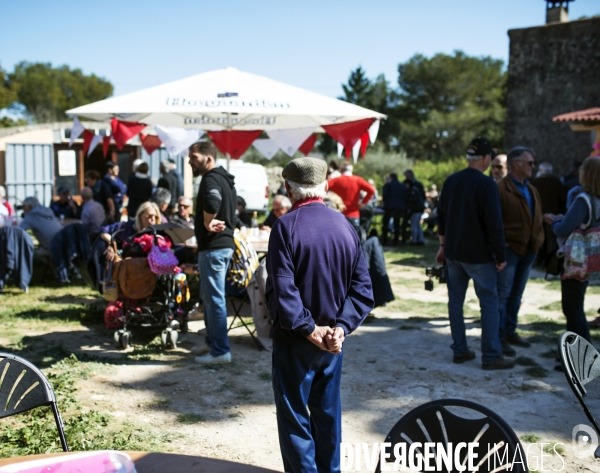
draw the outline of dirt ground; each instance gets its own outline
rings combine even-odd
[[[537,341],[530,349],[518,349],[518,356],[528,357],[540,368],[531,375],[531,366],[518,366],[512,370],[489,372],[481,369],[477,299],[471,287],[467,296],[468,335],[471,347],[477,352],[477,360],[460,365],[451,364],[450,331],[445,308],[447,297],[445,286],[437,285],[433,293],[423,290],[424,270],[409,260],[396,260],[393,253],[388,258],[388,270],[397,300],[385,307],[376,309],[364,325],[345,341],[342,387],[343,409],[343,437],[345,442],[382,442],[390,429],[403,414],[423,403],[438,398],[464,398],[490,407],[508,421],[520,437],[539,442],[564,443],[564,472],[600,471],[600,463],[590,458],[582,460],[575,457],[571,441],[573,426],[588,422],[561,373],[554,371],[555,360],[552,351],[556,346],[555,332],[546,330],[565,327],[559,305],[560,294],[557,285],[534,279],[528,284],[520,314]],[[80,395],[87,406],[147,424],[150,428],[175,434],[176,439],[166,450],[231,460],[282,471],[270,377],[271,352],[257,350],[242,328],[231,333],[233,364],[208,368],[195,365],[189,349],[202,339],[194,332],[204,326],[202,321],[191,322],[192,331],[178,349],[159,361],[137,362],[114,366],[110,371],[81,382]],[[59,337],[63,346],[75,352],[104,357],[121,356],[105,333],[81,326],[81,333],[47,333],[48,340]],[[600,305],[600,291],[589,291],[585,307],[593,313]],[[563,462],[557,457],[544,455],[544,470],[561,470]],[[600,412],[600,392],[593,388],[587,397],[593,412]],[[183,423],[176,418],[187,414],[195,423]],[[533,446],[531,453],[540,456],[539,448]]]

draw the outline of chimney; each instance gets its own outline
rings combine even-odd
[[[546,15],[546,24],[562,23],[569,22],[569,2],[576,0],[566,0],[560,1],[546,0],[547,4]]]

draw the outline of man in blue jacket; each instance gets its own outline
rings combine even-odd
[[[506,266],[504,226],[502,219],[498,187],[493,179],[482,174],[489,168],[494,152],[489,142],[482,138],[475,138],[467,149],[468,168],[451,175],[445,181],[438,205],[438,231],[440,246],[436,260],[447,265],[448,309],[453,342],[452,347],[454,354],[453,363],[461,363],[475,359],[475,353],[469,349],[466,337],[463,307],[469,280],[473,279],[475,291],[480,303],[482,332],[481,336],[482,366],[486,370],[514,368],[514,360],[504,357],[499,335],[499,322],[497,281],[499,272]]]
[[[282,171],[286,190],[293,204],[290,211],[276,220],[271,231],[267,264],[269,277],[266,292],[267,303],[273,322],[270,335],[273,340],[273,368],[272,373],[281,453],[285,472],[304,472],[340,471],[341,415],[340,385],[342,368],[342,343],[345,337],[356,329],[371,311],[373,304],[371,282],[356,231],[343,215],[326,207],[322,199],[327,189],[325,161],[313,158],[300,158],[290,162]]]

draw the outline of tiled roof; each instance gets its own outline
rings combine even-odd
[[[600,107],[596,107],[588,109],[566,113],[553,117],[553,122],[581,122],[596,121],[600,121]]]

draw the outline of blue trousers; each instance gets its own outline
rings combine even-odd
[[[494,263],[476,264],[465,263],[447,259],[447,284],[449,297],[448,308],[453,342],[451,346],[456,356],[465,355],[469,349],[467,342],[463,308],[469,280],[473,279],[475,291],[480,303],[482,332],[481,339],[482,363],[487,364],[502,356],[502,349],[498,331],[499,323],[497,280],[497,273]]]
[[[510,247],[506,247],[506,257],[507,265],[498,275],[499,320],[499,334],[501,341],[506,336],[512,336],[516,334],[518,313],[520,308],[523,293],[529,277],[531,268],[536,257],[536,253],[528,253],[522,256],[518,255]]]
[[[201,296],[204,306],[204,318],[207,332],[206,343],[211,349],[211,356],[217,356],[222,355],[230,351],[227,333],[227,313],[225,287],[227,269],[234,249],[201,250],[198,254],[198,264],[201,282],[200,287]]]
[[[300,340],[290,345],[273,348],[272,358],[273,362],[272,377],[277,417],[280,446],[285,472],[304,473],[332,473],[340,471],[341,416],[341,402],[340,387],[342,367],[342,354],[335,355],[320,349],[306,340]]]
[[[424,212],[415,212],[411,214],[410,220],[411,220],[412,243],[424,243],[424,235],[420,223],[421,217]]]

